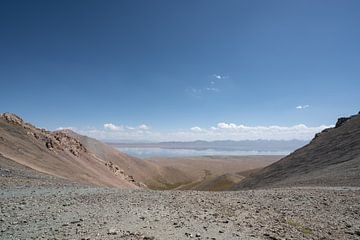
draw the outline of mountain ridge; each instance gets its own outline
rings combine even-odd
[[[27,123],[21,118],[15,114],[9,113],[4,113],[0,115],[0,151],[3,156],[25,166],[43,173],[62,178],[73,180],[80,183],[97,185],[98,186],[109,186],[129,188],[137,188],[141,186],[141,183],[134,180],[132,176],[128,175],[118,167],[119,172],[114,172],[106,161],[93,155],[78,139],[70,135],[68,131],[56,131],[52,132],[45,129],[35,127],[31,124]]]
[[[335,127],[326,129],[319,133],[306,145],[287,156],[255,173],[242,181],[233,188],[233,190],[276,187],[301,186],[321,185],[326,186],[360,186],[360,113],[346,118],[339,118]]]

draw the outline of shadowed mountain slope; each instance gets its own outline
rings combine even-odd
[[[318,133],[312,141],[307,145],[297,150],[291,154],[250,176],[242,181],[233,188],[236,190],[254,188],[280,187],[287,186],[309,186],[313,185],[326,186],[360,186],[360,113],[348,118],[339,118],[334,128],[330,128]]]

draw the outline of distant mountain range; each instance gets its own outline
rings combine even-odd
[[[199,141],[181,142],[177,141],[169,142],[147,143],[107,143],[115,147],[138,148],[153,148],[176,149],[184,149],[203,150],[210,149],[226,151],[265,151],[285,151],[290,152],[303,146],[307,144],[309,141],[297,140],[245,140],[237,141],[229,140],[211,141],[207,141],[197,140]]]

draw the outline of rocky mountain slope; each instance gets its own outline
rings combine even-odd
[[[207,182],[212,183],[218,176],[245,171],[266,166],[280,158],[280,156],[226,157],[210,157],[163,159],[139,159],[120,152],[114,148],[99,141],[76,133],[70,130],[62,130],[53,132],[38,128],[26,122],[15,114],[5,113],[0,115],[0,158],[1,184],[8,184],[21,181],[22,183],[40,178],[47,179],[51,176],[59,181],[67,180],[78,183],[99,186],[105,186],[125,188],[178,189],[213,190]],[[224,179],[230,180],[226,185],[237,183],[244,176],[235,175],[224,178],[220,178],[222,183]],[[224,190],[216,187],[215,190]],[[197,188],[200,183],[201,187]],[[40,184],[37,180],[36,184]]]
[[[104,143],[95,139],[86,136],[80,135],[70,130],[62,130],[67,134],[82,143],[91,154],[105,161],[108,167],[114,171],[116,171],[118,167],[127,174],[134,180],[137,182],[142,183],[142,187],[156,189],[166,189],[170,186],[185,182],[191,181],[191,177],[179,168],[164,164],[158,164],[152,161],[141,159],[127,155]]]
[[[314,139],[307,145],[297,150],[279,161],[268,166],[242,181],[234,187],[234,189],[263,188],[273,187],[314,185],[331,186],[360,186],[360,113],[347,118],[339,118],[334,128],[327,129],[316,135]]]
[[[130,165],[134,168],[138,166],[141,162],[128,156],[120,154],[110,159],[106,158],[89,148],[81,142],[79,138],[74,137],[75,134],[68,131],[57,131],[53,132],[38,128],[24,121],[15,114],[5,113],[0,115],[0,141],[1,165],[5,166],[5,162],[13,161],[19,165],[29,168],[36,171],[57,177],[68,179],[76,182],[101,186],[110,186],[126,188],[138,188],[142,186],[141,182],[137,181],[127,171]],[[104,152],[108,151],[104,148]]]

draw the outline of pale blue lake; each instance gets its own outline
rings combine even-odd
[[[120,151],[126,153],[132,156],[140,158],[161,157],[170,157],[193,156],[198,156],[221,155],[243,156],[250,155],[286,155],[290,153],[287,151],[248,151],[228,150],[206,149],[202,150],[186,149],[173,149],[157,148],[153,147],[149,148],[131,147],[116,147]]]

